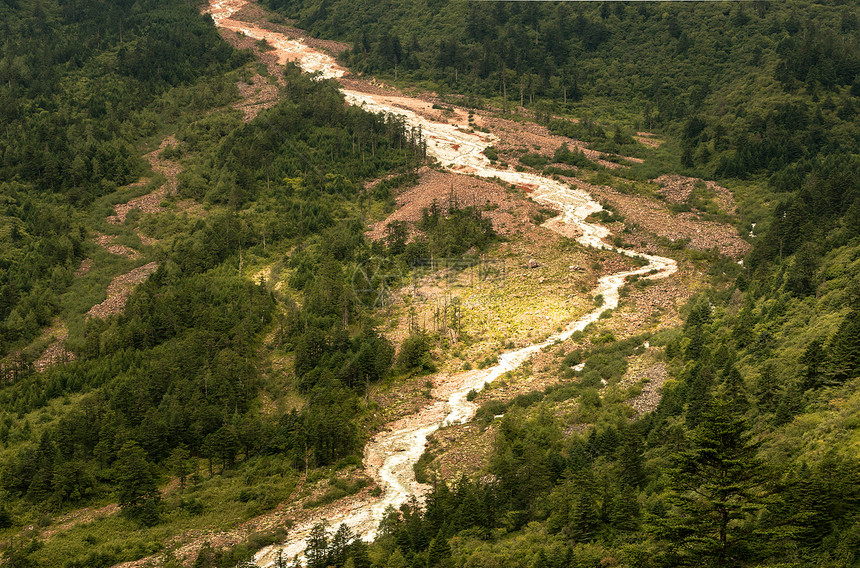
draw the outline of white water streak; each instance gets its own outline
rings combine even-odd
[[[325,517],[331,527],[345,523],[366,541],[375,539],[378,524],[388,507],[396,508],[414,496],[420,499],[429,488],[416,482],[412,466],[424,451],[428,436],[442,426],[465,422],[474,416],[477,407],[466,399],[469,390],[479,390],[506,372],[515,370],[539,350],[558,341],[563,341],[598,319],[603,310],[616,308],[619,300],[619,289],[629,275],[646,275],[650,278],[663,278],[675,272],[678,268],[673,260],[609,246],[602,241],[609,234],[607,228],[585,222],[587,216],[603,209],[589,195],[566,184],[537,175],[492,166],[482,151],[497,140],[491,135],[472,132],[468,126],[433,121],[415,112],[414,108],[430,108],[427,102],[399,97],[370,94],[346,90],[344,94],[348,102],[376,113],[383,112],[401,116],[410,127],[420,128],[428,143],[428,153],[451,171],[488,178],[498,178],[505,182],[533,189],[532,198],[561,212],[561,216],[546,223],[551,228],[559,223],[577,227],[583,234],[576,240],[585,246],[613,250],[622,254],[647,260],[649,264],[639,269],[608,275],[599,279],[595,293],[604,296],[602,306],[568,324],[564,330],[539,343],[501,354],[498,364],[481,372],[464,373],[455,390],[449,393],[446,401],[432,403],[404,422],[406,426],[379,433],[365,447],[365,466],[383,490],[382,496],[348,503]],[[231,19],[232,15],[246,4],[246,0],[218,0],[212,2],[209,10],[217,26],[237,31],[256,39],[264,39],[277,50],[281,61],[294,60],[306,71],[317,73],[323,78],[340,78],[346,72],[327,54],[314,50],[301,41],[289,39],[277,33]],[[313,519],[291,529],[288,542],[264,548],[255,557],[255,563],[262,567],[273,566],[280,550],[286,558],[302,554],[310,529],[322,519]],[[375,472],[370,465],[375,463],[383,464]]]

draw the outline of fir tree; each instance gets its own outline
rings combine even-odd
[[[336,566],[343,566],[349,553],[354,536],[350,528],[343,522],[333,536],[327,551],[328,560],[328,564]]]
[[[440,531],[432,541],[431,541],[428,554],[428,566],[438,566],[443,560],[451,555],[451,550],[447,539],[444,534]]]
[[[722,390],[713,400],[703,416],[701,425],[690,434],[690,449],[673,456],[674,467],[669,471],[669,500],[673,507],[665,517],[657,520],[657,532],[668,545],[668,562],[677,565],[702,566],[742,566],[754,560],[757,546],[753,546],[753,537],[756,533],[755,516],[765,506],[762,488],[764,479],[760,463],[756,456],[756,446],[747,440],[746,424],[736,412],[735,404]]]
[[[845,319],[830,343],[831,369],[829,374],[831,379],[834,383],[841,383],[860,375],[860,309],[856,305]]]
[[[323,520],[312,528],[311,532],[308,537],[305,553],[308,568],[325,568],[328,564],[328,546],[327,523]]]
[[[145,452],[133,440],[124,444],[118,453],[118,458],[115,466],[117,473],[118,500],[120,508],[129,517],[145,525],[152,525],[158,522],[160,495]]]
[[[350,555],[348,562],[352,560],[354,568],[371,568],[371,561],[369,556],[367,544],[359,538],[356,538],[350,547],[349,553]]]

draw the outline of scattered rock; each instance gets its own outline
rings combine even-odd
[[[114,242],[117,237],[97,233],[96,234],[95,242],[113,254],[124,256],[128,258],[137,258],[140,256],[138,251],[124,245],[118,244]]]
[[[83,259],[79,268],[75,271],[74,276],[79,277],[88,272],[92,267],[94,263],[92,257]]]
[[[146,280],[158,267],[157,262],[151,262],[114,278],[107,290],[107,298],[102,302],[92,307],[87,313],[87,317],[97,317],[103,319],[113,314],[121,313],[133,288],[138,284]]]
[[[730,214],[736,213],[736,205],[731,191],[713,181],[707,181],[697,178],[666,174],[652,180],[662,187],[657,191],[666,198],[666,200],[672,203],[681,203],[688,200],[698,182],[704,183],[707,189],[716,193],[715,200],[721,209]]]
[[[43,354],[34,362],[34,368],[37,372],[41,373],[49,367],[58,364],[70,362],[75,359],[75,354],[67,349],[62,339],[57,339],[47,347]]]
[[[638,416],[652,411],[656,409],[661,399],[660,389],[668,377],[668,373],[664,363],[660,362],[647,368],[640,373],[629,379],[625,378],[620,384],[621,387],[630,386],[641,381],[646,381],[642,386],[642,393],[626,402],[636,410]]]
[[[251,80],[251,83],[239,82],[238,87],[242,100],[234,104],[233,107],[243,112],[243,122],[249,122],[258,115],[260,111],[273,107],[278,102],[278,88],[276,85],[269,83],[267,79],[257,73]]]

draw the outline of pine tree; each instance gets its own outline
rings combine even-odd
[[[747,440],[746,424],[736,412],[736,405],[722,390],[713,400],[703,415],[701,425],[690,434],[690,449],[673,456],[674,467],[669,471],[670,503],[674,506],[664,518],[657,520],[656,532],[668,543],[668,563],[676,565],[705,566],[742,566],[754,559],[758,545],[753,546],[753,537],[763,538],[756,530],[754,516],[766,505],[763,491],[764,477],[760,463],[756,457],[756,446]]]
[[[860,307],[855,306],[845,319],[830,343],[831,369],[829,374],[831,379],[834,383],[841,383],[860,375]]]
[[[595,489],[595,482],[589,470],[578,476],[575,485],[577,492],[573,500],[572,506],[568,515],[570,534],[573,539],[578,542],[586,542],[592,539],[599,527],[600,521],[598,507],[594,497]]]
[[[577,542],[586,542],[592,539],[599,525],[599,516],[596,503],[593,497],[586,491],[581,491],[574,507],[570,514],[570,523],[571,535]]]
[[[328,564],[336,566],[342,566],[345,562],[351,546],[354,536],[350,528],[343,522],[338,528],[331,540],[328,550]]]
[[[323,520],[312,528],[307,540],[305,553],[308,568],[325,568],[328,564],[328,546],[327,523]]]
[[[687,373],[689,386],[687,390],[687,402],[686,423],[690,428],[694,428],[699,425],[703,413],[709,404],[714,377],[710,361],[710,357],[705,355],[708,351],[704,347],[702,356],[700,358]]]
[[[610,523],[614,528],[625,531],[635,531],[639,526],[640,509],[636,490],[629,486],[625,486],[620,493],[613,500],[610,512]]]
[[[386,568],[407,568],[408,565],[400,549],[401,548],[396,548],[389,556],[386,564]]]
[[[116,465],[118,490],[117,495],[120,508],[128,516],[145,525],[152,525],[158,522],[160,499],[160,495],[145,452],[133,441],[127,441],[118,452]]]
[[[823,341],[819,338],[809,343],[800,359],[805,368],[802,372],[803,381],[802,386],[803,390],[811,389],[820,386],[820,376],[822,369],[827,361],[827,354],[823,347]]]
[[[428,566],[438,566],[443,560],[451,555],[451,550],[447,539],[444,534],[440,531],[432,541],[431,541],[428,554]]]
[[[803,411],[803,398],[802,389],[799,381],[792,381],[786,385],[776,409],[774,419],[776,425],[781,425],[790,422],[794,417]]]
[[[0,529],[10,528],[13,524],[13,519],[11,514],[8,510],[5,504],[0,507]]]
[[[359,538],[356,538],[350,547],[350,551],[349,552],[350,556],[348,560],[353,562],[354,568],[371,568],[371,562],[368,551],[368,545]]]
[[[749,403],[743,378],[731,360],[726,363],[721,373],[723,382],[723,391],[731,403],[731,412],[739,416],[743,416],[749,409]]]
[[[187,448],[183,445],[174,448],[167,460],[167,464],[172,474],[178,478],[180,482],[180,487],[184,489],[187,477],[192,473],[192,464],[190,460],[190,454]]]
[[[636,488],[641,487],[645,480],[645,474],[642,455],[642,446],[641,441],[636,434],[631,432],[626,437],[618,452],[618,461],[621,468],[620,479],[622,486]]]

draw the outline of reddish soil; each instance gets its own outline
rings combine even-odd
[[[223,39],[236,48],[242,50],[251,50],[259,61],[265,64],[268,72],[272,76],[280,79],[283,73],[282,68],[278,62],[278,58],[274,51],[270,50],[261,50],[257,40],[236,32],[222,28],[218,28],[219,33]],[[240,84],[240,94],[241,92],[241,83]]]
[[[263,76],[257,74],[252,77],[251,83],[240,82],[238,85],[239,91],[242,98],[240,102],[234,103],[233,108],[240,109],[243,113],[243,121],[248,122],[255,118],[260,111],[273,107],[277,103],[278,97],[278,87],[272,84]]]
[[[690,239],[688,248],[703,251],[711,250],[716,246],[721,254],[737,259],[741,258],[750,250],[750,244],[739,236],[736,228],[729,224],[703,220],[696,212],[673,213],[663,203],[643,197],[623,194],[607,186],[596,186],[575,178],[565,178],[573,185],[590,193],[603,202],[612,204],[625,218],[625,224],[629,227],[636,227],[673,241],[681,239]],[[622,235],[626,239],[636,242],[636,231],[631,235]]]
[[[155,261],[134,269],[127,273],[115,277],[107,289],[107,298],[102,302],[92,307],[88,312],[87,317],[96,317],[104,319],[110,315],[121,313],[133,288],[138,284],[145,281],[159,266]]]
[[[101,246],[111,253],[129,258],[137,258],[141,255],[137,251],[129,247],[114,242],[116,238],[115,236],[105,235],[97,232],[94,241],[100,246]]]
[[[41,532],[40,538],[45,539],[49,538],[55,534],[70,530],[76,526],[94,521],[95,520],[113,515],[119,512],[119,507],[115,502],[101,507],[89,507],[77,510],[57,518],[53,520],[52,525]]]
[[[665,197],[668,202],[675,203],[681,203],[686,201],[691,195],[697,183],[702,183],[710,191],[716,194],[714,199],[722,210],[730,214],[735,214],[737,210],[734,198],[730,190],[717,184],[715,181],[707,181],[696,178],[687,177],[679,175],[664,175],[653,180],[662,187],[657,192]]]
[[[519,163],[517,158],[526,153],[533,153],[548,157],[552,157],[556,149],[565,143],[570,150],[580,150],[590,160],[612,170],[624,166],[604,159],[604,154],[587,148],[588,143],[553,134],[545,127],[531,122],[523,122],[510,120],[500,117],[484,117],[481,123],[501,140],[496,146],[501,159],[515,165]],[[629,162],[638,161],[638,159],[621,157]]]
[[[442,429],[433,434],[427,449],[438,453],[439,457],[433,464],[432,473],[438,473],[440,478],[454,483],[463,475],[473,477],[486,469],[493,454],[497,432],[495,427],[488,427],[472,421],[467,423]]]
[[[42,372],[49,367],[58,364],[70,362],[76,358],[74,353],[66,349],[63,338],[53,341],[39,358],[34,363],[35,372]]]
[[[302,39],[309,47],[336,55],[350,48],[349,44],[330,40],[326,40],[313,37],[304,30],[291,26],[291,20],[283,19],[283,23],[275,23],[269,20],[273,16],[255,3],[249,3],[233,15],[231,19],[256,24],[265,29],[272,30],[294,39]]]
[[[163,185],[162,188],[143,196],[131,200],[126,203],[114,205],[115,214],[106,218],[106,222],[117,225],[124,223],[127,215],[131,210],[136,209],[144,213],[157,213],[162,211],[161,203],[167,194],[166,188]]]
[[[403,191],[397,198],[398,211],[372,227],[369,233],[375,240],[384,237],[386,225],[395,220],[414,222],[420,219],[422,209],[430,206],[434,199],[444,208],[452,190],[461,204],[482,206],[500,234],[521,236],[512,246],[531,247],[535,239],[543,239],[542,247],[562,239],[530,223],[529,216],[538,211],[538,206],[492,182],[424,168],[418,185]],[[704,223],[696,219],[672,214],[661,204],[647,199],[619,194],[612,189],[590,186],[585,188],[615,205],[628,221],[644,227],[645,231],[633,235],[648,241],[648,247],[658,249],[650,233],[674,239],[691,237],[691,247],[709,249],[715,245],[736,255],[746,244],[726,225]],[[236,544],[254,532],[287,526],[293,521],[343,510],[362,501],[370,487],[358,494],[315,510],[300,509],[298,501],[280,505],[277,510],[248,521],[229,531],[193,531],[174,538],[164,546],[187,564],[193,561],[204,542],[220,547]],[[660,311],[664,322],[677,317],[677,307],[688,293],[685,284],[674,278],[630,293],[635,309],[622,309],[605,324],[616,328],[621,337],[649,326],[652,312]],[[582,148],[583,143],[550,134],[545,128],[529,123],[524,124],[500,118],[482,118],[476,114],[473,123],[490,129],[503,140],[498,146],[503,158],[513,164],[524,151],[551,155],[560,144],[567,143],[570,148]],[[447,449],[439,459],[443,473],[449,475],[478,471],[492,447],[492,429],[483,430],[474,423],[439,431],[440,445]],[[399,419],[408,421],[410,414],[431,400],[445,395],[440,389],[454,387],[464,374],[439,373],[432,377],[414,378],[406,387],[374,396],[385,415],[376,418],[382,421]],[[559,380],[548,373],[530,374],[508,384],[500,384],[490,391],[494,396],[513,397]],[[343,44],[326,46],[297,29],[262,23],[263,13],[259,7],[251,5],[233,17],[238,20],[255,20],[261,25],[305,39],[307,44],[335,51],[344,48]],[[149,272],[123,275],[109,287],[109,300],[113,289],[116,298],[111,313],[121,310],[133,284],[145,279],[156,266],[151,262]],[[279,76],[280,70],[272,53],[260,50],[255,40],[239,37],[233,32],[221,33],[236,46],[251,48],[268,66],[273,76]],[[348,88],[378,94],[391,95],[397,91],[381,83],[350,77],[340,81]],[[263,85],[255,78],[241,91],[250,98],[242,110],[262,108]],[[610,273],[626,266],[626,259],[604,260],[602,269]],[[601,159],[600,153],[584,149],[587,157],[612,169],[621,166]],[[421,106],[421,113],[444,119],[445,110],[428,108]],[[534,367],[554,356],[548,352],[535,356]],[[642,143],[658,146],[647,133],[639,133]],[[148,558],[120,566],[142,566],[155,560]],[[654,383],[660,383],[658,369],[646,375]],[[456,109],[452,112],[459,119],[465,119],[466,110]],[[438,389],[428,393],[428,380]],[[434,100],[430,95],[419,98],[424,101]],[[259,95],[260,104],[252,102]]]
[[[383,239],[386,235],[386,228],[392,221],[403,221],[415,223],[421,220],[423,210],[431,207],[434,201],[444,210],[448,207],[452,194],[461,207],[474,205],[482,210],[482,215],[491,220],[495,230],[504,235],[521,235],[529,226],[533,226],[529,219],[540,210],[537,205],[510,192],[495,182],[436,170],[425,167],[420,170],[420,178],[418,184],[405,190],[396,197],[397,209],[388,218],[371,226],[367,234],[373,240]]]
[[[654,148],[658,148],[663,143],[662,140],[656,139],[654,138],[654,134],[647,132],[637,132],[637,136],[633,136],[635,140],[644,145]]]
[[[664,363],[658,362],[642,370],[632,374],[628,373],[629,376],[622,380],[621,386],[631,386],[643,381],[641,394],[627,401],[627,402],[636,412],[638,416],[652,411],[656,409],[660,401],[661,397],[659,390],[668,378],[668,373]]]

